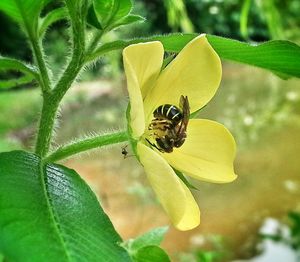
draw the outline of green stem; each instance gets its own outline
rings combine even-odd
[[[43,157],[47,154],[49,149],[56,117],[58,109],[60,102],[67,91],[70,87],[76,77],[81,69],[83,65],[83,57],[80,52],[76,52],[73,56],[71,61],[68,66],[63,75],[49,96],[45,97],[44,98],[42,112],[39,127],[39,129],[36,146],[36,153],[42,157]]]
[[[43,54],[42,49],[39,43],[35,38],[31,37],[30,38],[32,45],[34,55],[40,72],[40,80],[39,82],[41,86],[43,93],[47,93],[50,92],[51,88],[49,76]]]
[[[44,98],[39,127],[35,151],[39,156],[44,157],[47,153],[49,150],[55,121],[60,100],[52,99],[53,95]]]
[[[45,161],[50,162],[56,162],[56,161],[64,159],[68,157],[88,150],[102,147],[107,145],[120,143],[128,140],[128,135],[126,131],[123,131],[119,132],[113,133],[89,138],[69,144],[69,145],[62,146],[59,148],[54,152],[47,157],[46,157]]]
[[[50,81],[43,53],[42,48],[38,39],[37,33],[37,29],[32,29],[28,22],[27,16],[24,10],[22,5],[17,1],[15,2],[22,15],[25,26],[28,36],[28,37],[32,46],[33,55],[34,55],[37,65],[39,69],[39,76],[38,80],[42,90],[43,94],[44,94],[51,91]]]
[[[48,151],[52,134],[53,126],[56,112],[58,105],[57,101],[53,101],[51,98],[51,90],[50,81],[45,61],[43,55],[42,49],[38,41],[31,37],[30,38],[33,50],[40,73],[39,82],[42,90],[43,96],[43,105],[40,120],[38,133],[36,145],[36,153],[40,155],[40,156],[44,156]]]
[[[82,68],[84,64],[85,54],[85,24],[83,19],[85,16],[79,20],[74,11],[71,1],[67,1],[67,5],[71,18],[72,25],[73,45],[73,52],[71,60],[68,65],[63,74],[57,83],[53,90],[44,97],[42,112],[40,120],[35,152],[41,157],[45,157],[49,150],[54,127],[55,121],[57,114],[58,108],[61,101],[67,91],[76,78]],[[84,10],[87,8],[85,6]]]

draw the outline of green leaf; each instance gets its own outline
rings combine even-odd
[[[130,239],[122,244],[126,248],[134,261],[143,262],[151,261],[153,262],[158,261],[156,262],[165,261],[170,261],[166,252],[159,247],[165,235],[168,230],[168,226],[156,228],[140,236],[135,239]]]
[[[143,42],[156,41],[160,41],[163,43],[165,51],[170,52],[178,53],[184,46],[196,36],[195,34],[183,34],[179,33],[181,34],[173,34],[156,36],[144,38],[137,38],[130,40],[119,40],[104,44],[95,50],[95,52],[88,57],[87,58],[87,62],[88,62],[92,61],[105,53],[112,51],[117,50],[123,49],[129,45],[138,43]]]
[[[102,25],[102,28],[106,28],[120,19],[121,19],[129,14],[132,8],[132,5],[131,0],[94,0],[93,3],[96,15],[100,24]]]
[[[110,27],[109,26],[110,30],[113,29],[114,29],[121,26],[132,24],[132,23],[143,22],[145,21],[145,18],[141,16],[137,15],[131,15],[131,14],[119,20]]]
[[[251,44],[211,35],[207,35],[208,39],[210,43],[222,59],[230,60],[255,66],[269,70],[279,74],[283,74],[292,77],[296,77],[300,78],[300,46],[290,41],[276,40],[266,42],[259,44]]]
[[[172,53],[166,57],[163,61],[162,68],[163,70],[176,56],[176,54],[174,53]]]
[[[29,83],[33,81],[34,79],[39,80],[39,77],[37,68],[24,62],[15,59],[3,57],[0,56],[0,71],[7,71],[9,70],[16,71],[24,73],[24,75],[19,78],[15,79],[3,80],[0,81],[0,89],[7,89],[15,87],[20,85]]]
[[[37,31],[38,18],[40,14],[40,12],[44,4],[44,0],[2,0],[0,2],[0,10],[2,10],[5,14],[9,16],[14,20],[24,26],[29,34],[35,35]]]
[[[133,257],[135,262],[170,262],[170,260],[167,254],[164,250],[157,246],[147,246],[138,250],[138,251]]]
[[[217,36],[211,35],[207,35],[208,40],[218,54],[223,59],[233,61],[250,65],[269,70],[278,74],[283,74],[290,77],[296,77],[300,78],[300,46],[290,41],[276,40],[258,44],[251,44]],[[109,43],[104,44],[97,49],[96,49],[94,53],[87,57],[86,62],[90,62],[96,59],[100,56],[110,51],[122,49],[129,45],[141,42],[156,41],[154,40],[160,41],[164,44],[165,51],[178,53],[182,48],[198,34],[183,34],[174,34],[157,36],[146,38],[141,38],[130,40],[119,40]]]
[[[66,18],[68,14],[67,10],[65,7],[61,7],[53,10],[51,12],[47,13],[47,15],[41,19],[39,29],[39,37],[43,36],[49,26],[58,21]]]
[[[88,10],[87,18],[87,22],[89,25],[101,30],[103,29],[100,23],[99,22],[95,12],[95,10],[93,6],[94,5],[91,5]]]
[[[20,77],[21,78],[6,80],[1,80],[0,83],[0,90],[4,89],[8,89],[20,86],[21,85],[27,84],[33,81],[34,78],[33,77],[29,75],[27,75]]]
[[[0,154],[0,250],[8,261],[36,262],[41,261],[69,261],[131,261],[125,250],[118,245],[121,240],[107,216],[101,208],[95,196],[86,184],[75,171],[60,165],[42,163],[40,158],[35,155],[22,151],[15,151]]]
[[[168,227],[166,226],[162,227],[159,227],[152,230],[142,235],[135,239],[131,240],[130,241],[130,250],[132,251],[136,251],[141,248],[151,245],[155,245],[159,246],[168,230]]]
[[[36,67],[26,63],[19,60],[14,59],[0,56],[0,71],[8,70],[12,70],[21,72],[25,74],[31,75],[33,77],[37,79],[39,77],[38,75],[38,71]]]

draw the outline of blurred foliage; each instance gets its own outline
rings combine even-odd
[[[12,22],[10,18],[6,16],[1,12],[0,13],[0,19],[1,23],[0,32],[1,37],[0,46],[0,54],[2,55],[6,55],[12,57],[19,58],[26,61],[30,61],[31,57],[31,53],[29,48],[25,41],[27,41],[21,30],[16,23]]]
[[[26,148],[30,147],[30,143],[33,136],[35,125],[35,121],[37,121],[40,110],[41,100],[37,89],[33,89],[27,90],[24,89],[17,92],[6,92],[0,93],[0,147],[2,151],[5,151],[22,148]],[[8,121],[7,117],[10,116],[9,121]]]
[[[288,232],[284,232],[286,231],[281,227],[279,227],[276,233],[272,234],[261,234],[262,239],[270,239],[277,242],[281,242],[289,246],[294,250],[298,252],[299,259],[300,257],[300,214],[299,212],[291,211],[289,214],[288,212],[287,221],[284,225],[288,227]]]
[[[53,75],[59,75],[63,69],[64,68],[62,68],[65,62],[65,60],[68,54],[68,51],[66,43],[68,40],[66,33],[66,30],[62,30],[63,28],[64,27],[59,27],[52,30],[51,30],[46,34],[45,43],[45,52],[47,56],[48,54],[48,63],[50,66],[51,70],[53,73]]]
[[[201,1],[195,0],[176,1],[170,0],[165,0],[163,7],[160,1],[137,0],[134,12],[142,15],[147,19],[147,23],[137,24],[124,28],[121,32],[117,30],[113,32],[115,40],[119,37],[126,38],[134,38],[154,34],[168,33],[174,31],[208,33],[236,39],[244,39],[246,34],[240,31],[240,22],[243,18],[242,9],[244,0],[205,0]],[[259,42],[269,40],[275,38],[289,39],[296,42],[300,40],[300,19],[297,10],[300,10],[300,2],[296,0],[284,1],[269,0],[265,1],[255,1],[251,1],[248,13],[244,14],[247,18],[246,30],[247,32],[246,38]],[[108,57],[109,60],[114,59],[118,62],[114,62],[115,69],[108,63],[102,60],[101,75],[104,71],[106,76],[112,76],[107,72],[115,72],[111,75],[115,76],[120,71],[121,63],[121,57],[119,53],[113,57]],[[110,69],[105,71],[106,64]],[[285,17],[285,19],[280,19],[280,17]],[[284,28],[284,30],[279,29]]]
[[[297,250],[300,251],[300,213],[294,212],[290,212],[288,216],[289,216],[290,222],[289,226],[291,234],[291,240],[290,245],[292,248]]]
[[[250,145],[261,141],[272,132],[289,123],[300,126],[300,121],[299,117],[300,109],[299,103],[300,99],[299,80],[293,79],[286,81],[282,80],[275,76],[267,73],[255,68],[244,68],[233,65],[227,64],[224,68],[224,76],[219,90],[216,96],[211,103],[204,108],[199,114],[199,118],[212,118],[222,123],[232,131],[237,142],[239,150],[247,149]]]
[[[282,1],[276,0],[205,0],[201,1],[195,0],[164,0],[163,2],[158,0],[136,0],[133,12],[139,14],[147,19],[147,23],[139,23],[126,27],[122,27],[122,30],[117,29],[106,36],[107,40],[116,40],[120,38],[129,38],[145,36],[152,34],[168,33],[174,31],[208,33],[236,39],[250,39],[256,41],[263,41],[275,38],[280,38],[289,39],[297,42],[300,38],[300,19],[298,10],[300,10],[300,2],[297,0],[286,0]],[[0,13],[0,17],[2,25],[0,29],[1,40],[0,45],[0,54],[22,59],[26,61],[30,61],[30,50],[24,42],[26,41],[20,30],[16,24],[11,22],[9,18]],[[62,67],[62,63],[69,53],[67,46],[68,39],[65,28],[66,26],[66,21],[59,21],[52,26],[48,31],[44,40],[46,54],[51,54],[48,61],[54,75],[60,74]],[[121,56],[119,52],[110,53],[106,56],[90,70],[83,73],[83,80],[91,79],[95,77],[107,77],[112,78],[120,75],[121,69]],[[53,1],[45,8],[44,13],[48,12],[53,9],[60,6],[60,1]],[[8,78],[8,76],[1,76],[1,78]],[[10,39],[14,39],[13,43]]]
[[[166,9],[168,25],[171,27],[173,31],[180,31],[189,33],[194,32],[194,28],[191,20],[189,19],[184,1],[185,0],[164,0],[165,9]]]
[[[200,235],[194,236],[193,241],[198,247],[191,248],[190,252],[186,253],[182,253],[178,254],[179,262],[214,262],[229,261],[232,256],[230,249],[226,240],[223,236],[215,234],[210,234],[208,235]]]
[[[240,31],[240,21],[243,15],[248,17],[248,24],[247,26],[250,38],[255,41],[262,41],[280,37],[293,40],[299,40],[299,32],[300,22],[299,15],[300,3],[296,0],[286,0],[282,1],[276,0],[254,0],[250,1],[246,0],[205,0],[201,1],[195,0],[185,0],[187,15],[194,27],[194,32],[204,32],[242,40],[243,36]],[[168,10],[162,10],[158,13],[151,10],[159,10],[160,1],[142,1],[149,12],[146,18],[151,21],[151,25],[161,25],[163,21],[167,21],[167,27],[160,26],[162,32],[170,32],[175,23],[175,29],[178,29],[178,24],[167,19],[169,13],[175,12],[171,10],[176,8],[174,6],[177,1],[172,1],[166,6]],[[242,10],[244,2],[249,2],[249,10],[242,15]],[[179,22],[183,15],[176,18]],[[283,35],[282,28],[286,29]]]
[[[260,14],[262,18],[265,22],[267,26],[269,34],[269,37],[273,39],[280,39],[284,38],[283,25],[278,7],[279,1],[271,0],[260,1],[256,0],[255,2],[260,10]]]

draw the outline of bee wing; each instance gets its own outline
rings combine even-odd
[[[182,95],[181,96],[179,102],[179,108],[183,111],[184,106],[186,99],[187,101],[187,95],[186,97]]]
[[[181,123],[179,128],[177,132],[178,135],[185,131],[187,127],[189,120],[190,114],[190,110],[188,98],[189,97],[181,95],[180,100],[180,101],[179,105],[182,111],[182,115],[183,115]]]

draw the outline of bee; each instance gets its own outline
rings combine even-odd
[[[190,114],[190,109],[188,99],[188,97],[181,95],[179,103],[179,109],[176,105],[166,104],[162,105],[156,108],[153,113],[154,118],[151,122],[148,128],[150,131],[152,136],[156,143],[149,142],[151,140],[146,139],[149,143],[161,152],[171,153],[174,147],[178,147],[182,146],[185,141],[186,137],[186,131],[189,120]]]

